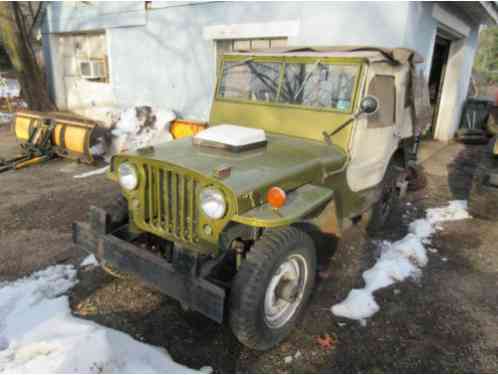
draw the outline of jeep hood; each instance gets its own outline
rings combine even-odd
[[[216,171],[225,168],[231,169],[229,175],[218,180],[238,195],[258,189],[273,184],[281,183],[281,188],[288,189],[297,187],[313,181],[320,181],[324,173],[328,173],[342,168],[346,161],[346,154],[336,146],[325,144],[321,142],[268,133],[266,146],[251,150],[238,152],[222,150],[206,146],[194,145],[191,137],[184,138],[156,146],[146,152],[133,152],[125,155],[128,156],[154,160],[176,165],[209,177],[215,177]]]

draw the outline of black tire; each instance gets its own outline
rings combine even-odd
[[[400,193],[397,184],[402,174],[403,168],[398,163],[391,161],[387,169],[383,180],[381,183],[381,191],[379,199],[373,204],[366,229],[369,235],[374,236],[383,230],[389,224],[395,221],[395,215],[400,213],[399,207],[400,205]]]
[[[489,177],[491,174],[498,175],[498,162],[492,159],[489,149],[475,172],[470,193],[469,192],[468,205],[470,214],[475,217],[487,220],[498,221],[498,187],[491,186],[488,182]]]
[[[457,131],[455,137],[457,141],[461,142],[465,144],[486,144],[489,140],[486,133],[483,129],[471,129],[463,128],[458,130]]]
[[[290,333],[307,302],[313,289],[316,275],[316,251],[312,240],[307,234],[297,228],[288,227],[276,230],[268,230],[263,235],[254,245],[248,253],[246,258],[240,267],[233,281],[230,296],[230,303],[229,320],[233,332],[240,342],[246,346],[258,350],[266,350],[275,346],[279,343]],[[270,281],[281,265],[289,259],[298,259],[306,261],[307,277],[302,284],[302,295],[294,310],[284,324],[278,327],[271,327],[267,322],[265,311],[265,297]]]

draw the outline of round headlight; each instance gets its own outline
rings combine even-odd
[[[134,190],[138,185],[138,177],[136,169],[131,164],[124,162],[119,167],[119,182],[122,187],[127,190]]]
[[[226,211],[226,203],[222,192],[214,188],[207,188],[202,190],[200,194],[200,204],[202,209],[206,216],[212,219],[219,219],[223,217]]]

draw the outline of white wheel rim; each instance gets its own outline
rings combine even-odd
[[[302,301],[308,277],[308,268],[307,263],[303,256],[295,254],[288,257],[277,269],[273,275],[268,285],[265,295],[264,306],[265,322],[271,329],[280,328],[293,318],[297,309],[300,305]],[[279,296],[279,292],[285,285],[293,291],[292,295],[294,296],[291,301],[284,299]]]

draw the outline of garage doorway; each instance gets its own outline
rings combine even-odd
[[[448,62],[450,52],[451,40],[437,33],[435,42],[429,78],[429,85],[430,103],[433,109],[433,113],[430,130],[427,135],[429,138],[434,138],[435,131],[439,112],[444,83]]]

